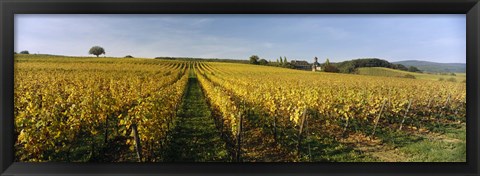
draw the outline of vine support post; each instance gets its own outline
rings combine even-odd
[[[277,126],[276,128],[277,122],[277,115],[275,115],[274,118],[273,126],[274,130],[274,141],[277,142]]]
[[[413,100],[409,100],[409,102],[406,110],[402,120],[399,128],[398,131],[402,130],[402,128],[408,113],[411,106]]]
[[[91,161],[95,159],[95,144],[93,140],[93,136],[92,138],[91,141],[92,139],[91,145],[91,149],[89,157],[89,159],[87,160]]]
[[[429,111],[428,111],[425,113],[423,113],[423,116],[420,122],[418,127],[419,129],[422,128],[424,122],[427,116],[428,117],[430,118],[431,112],[430,112],[430,108],[432,103],[434,99],[433,95],[432,98],[430,98],[427,104],[427,108]]]
[[[302,119],[301,117],[299,132],[298,137],[297,152],[300,157],[300,155],[301,145],[303,136],[304,126],[306,122],[307,118],[307,108],[305,108],[304,112],[303,110]]]
[[[385,105],[387,101],[388,100],[384,100],[382,104],[380,112],[376,119],[375,119],[373,131],[371,135],[373,137],[375,133],[376,129],[377,126],[383,112]]]
[[[441,119],[442,119],[445,113],[445,111],[448,106],[449,102],[451,98],[451,94],[449,94],[445,103],[443,106],[444,107],[441,107],[442,112],[441,113],[439,117]]]
[[[274,142],[277,143],[278,139],[277,125],[278,121],[278,105],[276,105],[276,109],[274,115],[273,128]]]
[[[349,120],[350,118],[349,117],[345,119],[346,123],[345,121],[345,125],[342,132],[342,136],[345,137],[347,137],[345,135],[347,134],[345,134],[349,125]]]
[[[430,106],[433,100],[433,96],[432,98],[430,98],[427,104],[427,109],[430,109]],[[422,121],[426,120],[425,119],[425,115],[427,115],[426,113],[423,118],[422,116]],[[428,117],[430,114],[431,113],[428,113]]]
[[[237,135],[236,133],[237,139],[237,154],[236,158],[237,162],[240,162],[241,160],[241,146],[242,138],[243,122],[243,115],[245,115],[241,112],[239,112],[239,122],[237,126]]]
[[[142,150],[138,131],[137,126],[136,124],[132,124],[132,129],[134,134],[135,146],[136,152],[138,159],[139,162],[142,162]]]
[[[108,117],[109,117],[108,114],[105,118],[105,122],[104,137],[104,143],[107,144],[108,142],[108,130],[109,126],[108,122],[109,124]]]

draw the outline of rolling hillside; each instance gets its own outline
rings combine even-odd
[[[408,67],[412,66],[416,67],[425,72],[433,72],[437,73],[442,72],[446,72],[465,73],[466,71],[466,64],[462,63],[440,63],[424,61],[412,60],[408,60],[406,61],[392,62],[396,64],[401,64]]]
[[[405,75],[409,74],[415,76],[416,79],[434,80],[437,81],[442,78],[445,80],[452,78],[453,78],[458,82],[462,81],[466,79],[465,74],[460,73],[455,76],[447,75],[426,74],[424,73],[416,73],[398,70],[380,67],[364,67],[362,68],[358,68],[358,74],[363,75],[379,76],[394,77],[405,77]]]

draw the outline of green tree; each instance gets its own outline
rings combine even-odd
[[[260,59],[259,62],[260,65],[267,65],[268,63],[269,62],[264,59]]]
[[[329,66],[330,64],[330,62],[328,58],[327,58],[324,64],[324,66]]]
[[[284,56],[284,60],[283,63],[288,63],[286,56]]]
[[[324,71],[327,72],[332,72],[336,73],[341,71],[335,66],[330,64],[327,65],[326,64],[323,68]]]
[[[105,54],[105,52],[104,48],[103,48],[99,46],[94,46],[89,50],[89,54],[96,55],[98,57],[100,56],[98,55]]]
[[[130,55],[126,55],[128,56],[125,56],[125,58],[134,58],[134,57]]]
[[[408,66],[408,71],[411,72],[421,72],[417,67],[411,66],[409,68]]]
[[[250,64],[258,64],[259,58],[257,55],[252,55],[250,58]]]
[[[21,51],[20,54],[29,54],[29,51],[27,50],[23,50],[25,51]]]
[[[408,68],[401,64],[392,64],[394,69],[403,70],[404,71],[408,71]]]
[[[356,69],[354,62],[346,62],[342,63],[340,66],[336,67],[341,71],[339,72],[346,73],[354,73]]]

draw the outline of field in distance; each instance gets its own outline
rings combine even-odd
[[[15,111],[16,161],[29,162],[63,161],[72,162],[203,162],[211,161],[224,162],[450,162],[466,162],[466,87],[463,75],[456,75],[456,82],[441,81],[434,75],[405,72],[414,75],[417,79],[397,78],[396,72],[403,77],[402,72],[378,68],[360,69],[360,74],[374,75],[378,72],[392,77],[315,72],[249,64],[145,59],[73,57],[22,54],[15,56]]]
[[[419,79],[429,80],[436,81],[463,82],[465,82],[466,78],[466,74],[464,73],[454,73],[444,74],[424,73],[410,72],[381,67],[361,67],[363,68],[358,68],[358,74],[363,75],[379,76],[396,77],[404,78]]]

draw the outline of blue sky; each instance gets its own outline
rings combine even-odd
[[[272,61],[284,55],[290,60],[294,59],[311,61],[317,56],[321,62],[327,58],[334,62],[360,58],[381,58],[389,61],[420,60],[447,63],[466,63],[466,19],[464,14],[452,15],[294,15],[172,15],[167,14],[153,15],[34,15],[22,14],[15,16],[15,51],[28,50],[32,53],[84,56],[88,56],[88,50],[95,45],[104,46],[107,56],[120,57],[127,55],[151,58],[159,56],[246,59],[253,54]]]

